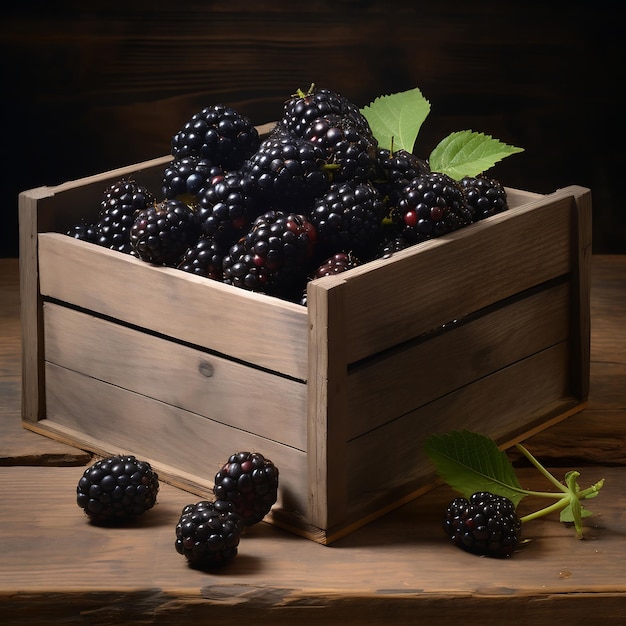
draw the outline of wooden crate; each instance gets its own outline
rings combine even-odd
[[[131,453],[151,461],[163,480],[209,498],[215,472],[232,452],[245,449],[260,451],[280,468],[279,500],[266,520],[319,542],[327,544],[433,487],[433,468],[422,451],[425,437],[463,427],[489,435],[504,447],[584,408],[589,393],[589,265],[591,249],[591,192],[575,186],[544,195],[509,189],[509,211],[337,276],[314,280],[308,287],[308,307],[253,293],[173,269],[152,266],[140,260],[59,234],[82,217],[94,218],[106,184],[127,175],[156,190],[169,156],[61,185],[30,190],[20,195],[20,259],[23,338],[23,426],[99,454]]]

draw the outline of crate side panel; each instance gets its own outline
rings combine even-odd
[[[396,254],[389,259],[372,262],[367,270],[346,272],[345,302],[352,315],[347,340],[349,362],[354,362],[465,316],[496,302],[569,272],[571,267],[571,246],[572,196],[555,194],[551,200],[541,199],[492,217],[440,238],[425,242]]]
[[[307,317],[305,307],[249,292],[170,268],[155,267],[130,256],[54,233],[39,234],[40,283],[42,295],[182,341],[190,343],[302,380],[306,380],[307,360]]]
[[[211,484],[216,473],[231,453],[244,449],[261,452],[276,464],[280,472],[280,500],[278,506],[287,510],[302,512],[306,510],[306,453],[250,433],[215,422],[194,414],[49,363],[46,364],[48,417],[47,428],[53,428],[55,423],[67,429],[72,429],[98,441],[101,449],[113,453],[126,452],[153,460],[185,475],[197,476],[199,484]]]
[[[243,430],[248,430],[256,434],[302,450],[306,450],[306,384],[285,378],[132,329],[81,312],[48,302],[44,304],[46,360],[55,364]]]
[[[564,411],[578,404],[578,400],[568,395],[570,350],[566,341],[551,348],[497,372],[349,442],[346,464],[350,469],[348,492],[353,509],[363,513],[376,504],[377,499],[393,491],[411,492],[432,478],[433,466],[423,451],[425,440],[430,434],[466,429],[486,435],[500,443],[520,436],[551,416],[555,406],[561,406]],[[370,470],[373,459],[394,459],[394,462],[379,462],[375,473]],[[402,472],[397,471],[398,459],[411,459],[402,465]],[[367,486],[362,479],[364,475],[368,476]]]
[[[356,367],[349,373],[347,386],[349,412],[346,417],[349,428],[348,438],[352,439],[362,434],[449,393],[567,339],[570,331],[570,283],[561,283],[505,305],[457,327],[417,342]]]

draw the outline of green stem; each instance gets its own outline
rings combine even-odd
[[[569,497],[560,496],[558,501],[549,506],[543,508],[539,510],[524,516],[520,518],[522,523],[530,521],[548,514],[561,509],[565,508],[570,501]]]
[[[568,493],[568,488],[564,485],[541,465],[537,459],[523,446],[520,444],[516,444],[516,447],[547,479],[563,492]]]

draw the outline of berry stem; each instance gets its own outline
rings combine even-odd
[[[566,493],[568,492],[568,489],[555,477],[544,467],[541,464],[525,447],[520,444],[516,444],[516,448],[545,476],[548,480],[560,490]]]

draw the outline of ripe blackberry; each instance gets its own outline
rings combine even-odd
[[[360,265],[360,261],[350,253],[340,252],[327,259],[318,266],[311,276],[311,280],[328,276],[337,275]],[[307,293],[305,288],[300,301],[300,305],[307,306]]]
[[[521,533],[521,522],[512,501],[505,497],[486,492],[477,492],[470,496],[469,501],[462,497],[457,497],[451,502],[446,511],[443,524],[445,532],[454,544],[474,554],[496,557],[508,557],[513,553],[519,541]]]
[[[192,246],[184,253],[177,268],[189,273],[219,281],[222,281],[222,272],[223,258],[225,254],[225,247],[216,240],[212,238],[204,236],[200,236],[196,243]]]
[[[131,455],[115,455],[97,461],[85,470],[77,485],[77,504],[94,523],[103,524],[123,523],[144,513],[155,505],[159,486],[158,476],[148,462],[140,460]]]
[[[229,247],[246,234],[254,220],[259,215],[258,203],[255,197],[250,193],[247,176],[240,171],[233,171],[220,176],[215,176],[212,180],[197,196],[197,213],[200,226],[203,235],[217,240],[223,245]]]
[[[325,115],[332,114],[348,118],[353,121],[362,132],[371,134],[369,124],[356,105],[343,95],[328,89],[316,87],[312,85],[306,93],[299,90],[285,102],[282,116],[279,122],[279,126],[298,137],[302,137],[308,126],[316,119]]]
[[[399,233],[410,244],[441,236],[472,223],[472,214],[466,202],[465,197],[458,183],[450,177],[442,173],[432,172],[413,179],[400,191],[397,209],[393,214]]]
[[[399,192],[403,188],[412,180],[418,176],[430,173],[430,169],[428,163],[415,155],[405,150],[398,150],[394,152],[388,149],[379,148],[377,152],[377,159],[382,176],[376,183],[382,194],[386,199],[388,206],[397,206]]]
[[[398,235],[383,240],[379,248],[378,258],[389,258],[394,254],[409,247],[411,245],[402,235]]]
[[[92,243],[96,242],[97,235],[95,226],[83,219],[77,223],[72,225],[66,232],[65,234],[73,238],[87,242]]]
[[[235,512],[241,516],[245,525],[250,526],[259,522],[267,515],[277,499],[279,471],[272,461],[266,458],[261,453],[241,451],[230,456],[228,460],[216,474],[214,484],[214,494],[218,500],[224,500],[232,504]]]
[[[301,211],[311,204],[313,199],[326,191],[329,185],[329,176],[325,169],[324,151],[312,143],[285,132],[276,132],[262,142],[258,150],[248,160],[242,169],[248,178],[249,187],[261,203],[270,208],[293,210],[294,205]]]
[[[465,177],[461,179],[460,184],[465,194],[467,203],[473,212],[473,219],[476,221],[481,220],[490,216],[504,211],[508,209],[507,197],[506,192],[502,184],[497,180],[483,176]]]
[[[374,257],[382,234],[382,223],[386,210],[382,197],[373,184],[367,181],[350,180],[332,184],[327,193],[315,200],[313,207],[309,213],[309,218],[317,231],[319,255],[327,257],[339,252],[352,252],[359,258],[368,260]]]
[[[175,529],[176,536],[175,548],[178,553],[184,556],[192,567],[200,569],[225,565],[233,560],[237,554],[241,536],[244,526],[242,518],[234,512],[233,507],[230,503],[223,501],[201,501],[194,504],[189,504],[183,508]]]
[[[334,114],[327,114],[312,121],[303,133],[303,138],[317,146],[322,148],[328,171],[332,174],[331,181],[336,182],[350,180],[365,181],[378,179],[378,165],[376,156],[378,144],[372,134],[364,131],[354,122],[350,118]]]
[[[316,236],[315,229],[305,216],[281,211],[268,211],[256,219],[247,235],[232,247],[224,258],[223,267],[223,283],[290,300],[299,294],[306,279],[307,264],[312,257]]]
[[[161,190],[164,198],[169,199],[177,198],[184,201],[188,204],[194,202],[197,195],[214,177],[224,175],[221,167],[214,165],[207,159],[196,156],[188,156],[175,159],[166,166],[163,174]]]
[[[120,179],[106,188],[100,206],[100,211],[94,226],[95,230],[95,243],[104,247],[125,253],[131,253],[129,234],[136,213],[154,203],[154,196],[144,187],[132,180]]]
[[[141,211],[136,215],[130,231],[130,241],[133,252],[141,259],[152,264],[175,266],[187,249],[195,243],[199,236],[199,227],[195,213],[188,205],[178,199],[169,199],[153,205]]]
[[[176,158],[191,156],[199,156],[226,170],[232,170],[240,168],[244,161],[256,151],[260,142],[258,132],[249,119],[231,107],[221,104],[216,104],[204,108],[193,115],[173,137],[171,145],[171,154]]]

